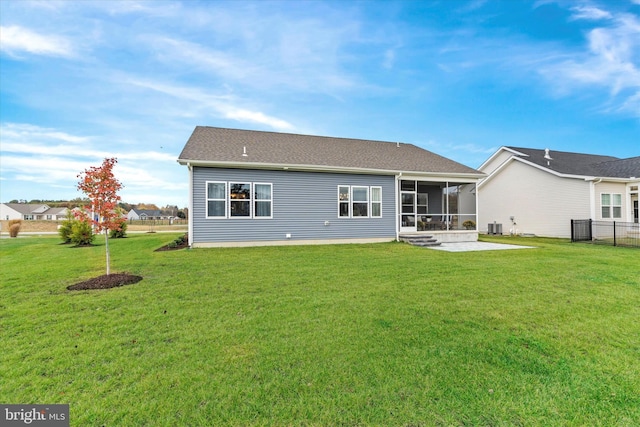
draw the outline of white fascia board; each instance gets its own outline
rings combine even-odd
[[[437,178],[477,180],[486,176],[486,174],[480,173],[476,174],[472,173],[442,173],[428,172],[406,171],[376,169],[362,168],[352,168],[316,165],[279,164],[242,162],[243,163],[233,162],[203,161],[182,159],[178,159],[178,163],[185,165],[189,164],[192,166],[246,169],[282,170],[312,172],[325,172],[344,173],[365,174],[378,175],[409,176],[423,178]]]
[[[499,166],[486,178],[481,181],[478,186],[480,188],[487,182],[500,172],[500,170],[506,167],[509,163],[513,161],[517,161],[544,172],[549,173],[560,178],[588,180],[595,179],[594,177],[582,175],[564,174],[558,172],[548,168],[538,165],[527,160],[519,157],[511,157]]]
[[[478,167],[478,170],[482,170],[484,166],[488,164],[502,152],[504,151],[509,152],[515,155],[521,156],[528,157],[528,155],[517,151],[512,149],[505,146],[502,146],[482,164]]]

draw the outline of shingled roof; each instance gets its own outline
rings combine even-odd
[[[596,155],[568,152],[550,150],[549,153],[550,160],[545,157],[545,149],[536,149],[517,147],[505,147],[520,154],[518,157],[535,164],[562,174],[588,176],[616,178],[621,178],[640,177],[640,157],[635,157],[624,159],[610,156]]]
[[[481,172],[411,144],[294,134],[197,126],[177,160],[182,164],[194,164],[236,167],[284,167],[321,170],[349,170],[403,172],[472,175],[478,177],[485,175]]]

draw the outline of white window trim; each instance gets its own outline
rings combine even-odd
[[[232,181],[205,181],[205,217],[208,219],[238,219],[242,220],[253,219],[273,219],[274,207],[273,183],[263,182],[239,181],[236,180]],[[240,201],[249,201],[250,216],[231,216],[231,205],[230,190],[232,184],[250,184],[250,197],[247,199],[243,199]],[[224,216],[208,216],[208,202],[212,200],[217,201],[223,201],[223,199],[212,199],[208,198],[208,185],[211,183],[224,185],[224,204]],[[268,201],[271,203],[270,216],[256,216],[255,211],[255,203],[258,201]],[[270,187],[270,199],[256,199],[255,194],[255,185],[266,185]]]
[[[205,217],[208,219],[222,219],[227,218],[228,206],[228,196],[227,192],[228,190],[228,186],[227,182],[221,181],[205,181]],[[223,199],[208,199],[208,186],[210,183],[215,184],[223,184],[225,188],[224,189],[225,198],[224,199],[225,205],[224,210],[225,214],[222,216],[208,216],[208,202],[211,200],[220,201]]]
[[[351,188],[351,217],[355,219],[363,219],[370,218],[370,187],[362,185],[352,185]],[[357,216],[353,215],[353,210],[354,212],[353,205],[357,203],[358,204],[366,204],[367,210],[367,216]],[[366,201],[355,201],[353,197],[354,189],[366,189],[367,194]]]
[[[622,193],[600,193],[600,214],[602,219],[612,219],[610,220],[622,219]],[[610,204],[606,205],[602,204],[602,195],[608,195],[610,200]],[[614,208],[616,207],[620,208],[620,215],[616,216],[614,214]],[[614,196],[619,196],[620,204],[614,204]],[[603,208],[608,208],[608,215],[606,218],[603,214]]]
[[[264,182],[253,182],[252,185],[252,194],[251,192],[252,199],[253,219],[273,219],[273,184]],[[255,215],[255,204],[259,201],[269,201],[271,205],[270,208],[270,216],[259,216]],[[255,185],[264,185],[269,186],[270,190],[270,199],[259,199],[255,198]]]
[[[369,195],[370,203],[369,207],[370,217],[373,218],[382,218],[382,187],[380,186],[371,186],[369,190]],[[380,201],[373,201],[373,195],[372,197],[373,189],[379,189],[380,195]],[[373,213],[373,205],[375,204],[379,204],[380,206],[380,215],[374,216]]]
[[[226,197],[227,199],[227,218],[235,220],[239,219],[242,220],[253,219],[253,184],[249,181],[229,181],[228,184]],[[248,199],[231,199],[231,188],[233,184],[237,184],[242,185],[249,184],[249,190],[250,194]],[[232,203],[233,201],[244,202],[249,202],[249,215],[245,216],[235,216],[231,215]]]
[[[338,202],[337,207],[337,214],[338,218],[351,218],[351,186],[347,185],[338,185],[337,190],[337,198]],[[341,192],[340,191],[341,187],[346,187],[348,190],[348,199],[346,202],[340,200],[340,196]],[[346,204],[348,208],[348,214],[345,216],[341,216],[340,213],[340,208],[341,204]]]
[[[376,218],[374,219],[382,218],[382,207],[383,203],[382,198],[382,186],[352,185],[337,185],[337,215],[338,219],[367,219]],[[367,216],[353,216],[353,203],[367,203]],[[367,202],[353,200],[353,192],[354,188],[363,188],[367,189]],[[340,199],[340,187],[344,187],[348,188],[349,193],[349,198],[348,202],[342,201]],[[372,189],[380,189],[380,202],[372,202]],[[348,216],[340,216],[340,204],[348,204]],[[373,204],[380,204],[380,216],[372,216],[372,208]]]

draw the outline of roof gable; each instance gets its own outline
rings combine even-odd
[[[198,126],[187,142],[178,159],[180,163],[226,164],[238,167],[283,167],[313,167],[319,169],[369,170],[399,172],[466,174],[482,176],[481,172],[411,144],[366,140],[232,129]]]
[[[6,203],[5,205],[18,212],[24,215],[39,213],[45,212],[44,206],[48,209],[48,205],[39,204],[17,203]]]
[[[545,149],[536,149],[516,147],[502,147],[514,153],[514,156],[520,158],[543,168],[560,174],[571,175],[618,178],[628,178],[633,176],[637,177],[640,176],[640,157],[635,157],[627,159],[620,159],[612,156],[594,155],[590,154],[556,151],[549,150],[548,157]]]

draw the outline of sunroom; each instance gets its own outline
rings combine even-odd
[[[477,235],[477,209],[476,182],[436,181],[430,181],[422,179],[413,179],[402,177],[398,181],[399,194],[398,219],[399,233],[424,233],[437,235],[441,241],[455,241],[466,237],[470,233]]]

